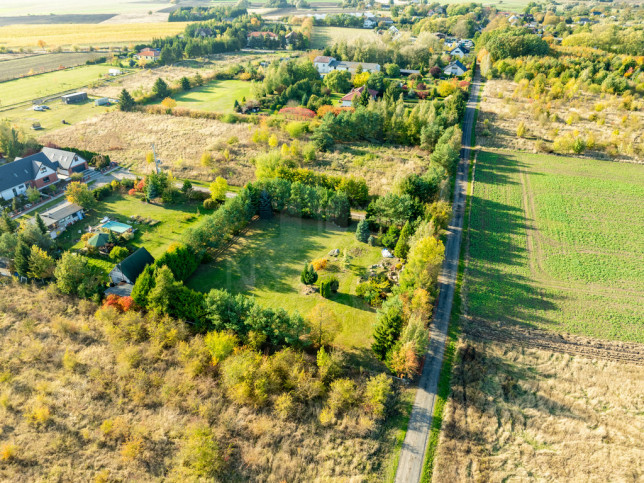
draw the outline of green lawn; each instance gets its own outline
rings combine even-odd
[[[213,288],[226,289],[234,293],[241,293],[255,296],[262,305],[275,308],[282,307],[290,312],[297,311],[306,317],[316,305],[321,304],[333,312],[342,325],[342,330],[335,342],[345,347],[362,351],[367,358],[372,358],[369,347],[372,340],[372,325],[375,321],[375,311],[355,295],[358,277],[368,266],[381,260],[380,249],[358,242],[355,237],[355,224],[345,229],[323,222],[283,217],[272,220],[254,222],[245,236],[218,260],[211,264],[201,266],[187,282],[191,288],[205,292]],[[323,298],[317,293],[305,295],[300,278],[300,273],[305,263],[324,256],[330,261],[327,269],[320,272],[320,278],[329,275],[336,275],[340,282],[339,292],[329,300]],[[326,255],[335,248],[342,250],[346,248],[354,256],[351,269],[344,271],[337,260]]]
[[[0,105],[6,106],[39,98],[82,87],[99,80],[100,76],[106,76],[111,66],[105,65],[87,65],[79,67],[68,69],[22,78],[0,83]]]
[[[237,99],[241,105],[243,96],[248,100],[252,98],[251,91],[252,83],[238,80],[216,80],[203,86],[174,96],[177,106],[197,110],[219,112],[233,112],[234,102]]]
[[[106,216],[131,225],[137,230],[134,238],[130,243],[135,247],[144,247],[156,258],[163,254],[171,243],[180,241],[181,233],[189,226],[197,221],[197,207],[202,215],[211,213],[211,211],[205,210],[196,203],[183,203],[167,206],[144,203],[134,196],[115,194],[98,203],[96,208],[82,221],[68,228],[59,238],[60,245],[65,249],[74,248],[83,248],[80,239],[81,234],[86,232],[89,225],[96,225],[100,219]],[[160,221],[156,226],[149,226],[145,224],[134,223],[129,217],[135,215]]]
[[[45,132],[63,127],[62,120],[70,124],[74,124],[95,116],[109,111],[115,107],[95,106],[93,101],[89,100],[83,103],[75,104],[65,104],[60,100],[56,100],[46,104],[51,108],[49,110],[41,111],[34,111],[31,106],[23,105],[15,108],[0,112],[0,120],[6,119],[22,128],[27,132],[31,131],[33,123],[39,122],[42,130],[33,132],[41,134]]]
[[[603,338],[644,342],[644,213],[641,208],[644,201],[644,166],[565,157],[512,153],[480,152],[477,161],[470,229],[470,264],[467,279],[470,311],[474,316]]]
[[[315,26],[313,30],[311,41],[311,48],[316,49],[323,49],[327,46],[330,46],[337,42],[343,41],[350,42],[356,39],[361,38],[367,41],[374,41],[377,39],[377,35],[374,30],[369,29],[337,27]]]

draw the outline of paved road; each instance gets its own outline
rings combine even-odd
[[[471,141],[477,100],[481,80],[477,73],[473,81],[471,92],[464,119],[461,158],[459,163],[453,202],[453,214],[448,230],[445,258],[439,280],[440,292],[436,312],[430,330],[430,343],[411,414],[405,440],[402,447],[396,475],[396,483],[415,483],[420,480],[425,452],[431,424],[438,383],[443,357],[453,299],[459,260],[466,193]]]

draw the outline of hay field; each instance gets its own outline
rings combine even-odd
[[[3,0],[0,3],[0,15],[5,16],[54,15],[59,16],[69,14],[106,14],[129,13],[146,13],[149,11],[155,11],[168,7],[168,2],[149,0],[144,2],[136,0],[111,0],[107,2],[83,0],[66,0],[63,2],[53,2],[50,0]]]
[[[0,59],[0,81],[4,81],[28,75],[31,73],[47,72],[59,69],[61,66],[65,68],[76,66],[83,64],[88,60],[105,55],[98,52],[66,52],[64,53],[54,53],[41,55],[37,55],[7,60]]]
[[[612,481],[631,482],[641,481],[644,476],[644,366],[521,347],[513,343],[486,341],[462,343],[458,353],[459,361],[452,375],[452,394],[446,407],[433,478],[434,483],[487,481],[600,482]]]
[[[469,313],[474,317],[490,321],[500,321],[507,326],[534,327],[613,340],[644,342],[644,213],[641,209],[644,198],[644,165],[511,152],[480,151],[477,161],[469,233],[469,264],[466,276]]]
[[[184,30],[186,23],[158,22],[160,23],[120,24],[70,24],[48,25],[16,25],[0,27],[0,45],[9,48],[24,48],[37,49],[39,41],[45,42],[45,48],[68,47],[72,46],[85,47],[90,46],[127,45],[150,41],[155,38],[178,34]]]
[[[476,135],[477,141],[482,146],[495,148],[521,150],[534,152],[540,142],[544,149],[552,150],[555,138],[568,134],[594,140],[595,148],[588,148],[586,155],[593,158],[644,163],[644,139],[640,136],[644,129],[644,103],[636,100],[632,103],[637,107],[630,111],[624,108],[622,96],[607,94],[596,94],[580,91],[576,93],[574,99],[555,99],[548,101],[537,101],[525,98],[518,84],[508,80],[493,79],[486,82],[481,99]],[[528,128],[527,135],[523,138],[517,137],[517,127],[522,120]]]
[[[150,168],[145,161],[146,153],[151,150],[151,144],[155,143],[156,153],[164,163],[164,168],[171,170],[176,177],[209,181],[220,175],[226,177],[231,184],[242,185],[254,178],[254,167],[251,160],[261,148],[250,142],[250,124],[228,124],[214,120],[113,111],[77,124],[50,132],[39,138],[42,143],[52,142],[62,147],[69,146],[109,154],[112,160],[130,165],[137,172],[146,173]],[[211,152],[215,161],[211,166],[202,166],[199,161],[205,151]],[[224,160],[223,153],[227,148],[231,158]]]
[[[323,49],[327,46],[330,46],[337,42],[343,41],[346,42],[350,42],[359,38],[366,41],[374,41],[379,38],[373,30],[356,28],[328,27],[316,26],[313,30],[311,41],[311,48],[318,49]]]

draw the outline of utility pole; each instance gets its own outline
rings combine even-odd
[[[155,151],[155,146],[153,142],[152,144],[153,156],[155,164],[156,174],[159,174],[160,172],[160,161],[157,157]]]

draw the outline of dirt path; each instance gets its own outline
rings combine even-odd
[[[467,317],[467,322],[464,326],[464,332],[474,340],[490,340],[506,342],[513,342],[523,346],[596,359],[610,360],[644,366],[644,344],[615,341],[606,341],[587,337],[568,334],[559,334],[537,329],[514,326],[508,327],[500,323],[495,323],[477,318]]]
[[[480,85],[480,77],[477,73],[472,83],[472,87],[464,118],[461,157],[459,162],[453,204],[453,214],[449,227],[444,261],[439,281],[440,292],[435,314],[430,329],[430,343],[411,414],[405,439],[401,451],[395,481],[399,483],[414,483],[420,481],[427,442],[431,425],[438,384],[443,358],[453,299],[459,261],[466,196],[470,150]]]

